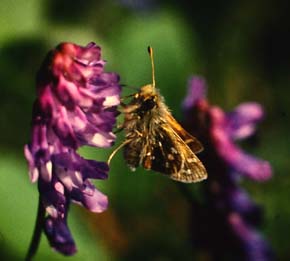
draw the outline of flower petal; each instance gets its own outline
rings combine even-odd
[[[37,167],[35,165],[34,156],[31,152],[28,145],[25,145],[24,148],[24,154],[27,161],[28,162],[29,174],[31,182],[36,182],[39,176],[39,172]]]
[[[45,232],[49,242],[52,248],[53,248],[57,251],[60,252],[65,255],[73,255],[77,251],[76,248],[75,244],[65,220],[60,218],[55,219],[50,217],[49,216],[46,220],[45,225]]]
[[[268,244],[260,234],[252,227],[245,223],[243,219],[238,214],[233,212],[228,216],[228,220],[233,230],[238,236],[242,240],[242,244],[244,255],[244,260],[254,261],[259,260],[273,260],[273,254]]]
[[[266,161],[258,159],[243,152],[239,147],[235,145],[230,136],[225,128],[226,122],[225,114],[220,109],[216,107],[212,107],[210,112],[212,119],[212,127],[211,134],[215,144],[215,147],[218,153],[230,166],[233,169],[237,172],[252,179],[261,181],[269,179],[272,175],[272,170],[270,164]]]
[[[272,170],[270,164],[266,161],[257,158],[245,153],[234,144],[228,139],[225,136],[224,139],[217,139],[216,142],[217,143],[216,148],[220,156],[238,173],[248,177],[255,180],[261,181],[269,179],[272,175]]]
[[[253,102],[249,102],[247,103],[243,103],[238,106],[231,112],[226,115],[227,127],[226,125],[227,131],[232,138],[237,139],[242,139],[251,136],[254,132],[256,128],[256,124],[260,121],[261,121],[264,115],[264,113],[261,105],[257,103]]]
[[[64,194],[64,190],[61,189],[60,186],[64,187],[54,178],[51,182],[47,182],[41,179],[39,180],[38,184],[38,188],[41,195],[42,201],[44,206],[52,217],[63,217],[65,213],[66,209],[65,207],[67,200]]]
[[[88,182],[83,190],[77,189],[76,188],[72,190],[71,195],[72,199],[78,203],[79,203],[85,207],[89,210],[93,212],[99,213],[102,212],[107,209],[108,205],[108,200],[107,196],[98,191],[92,184]]]
[[[204,78],[199,76],[194,76],[190,78],[188,84],[187,94],[184,100],[182,105],[185,110],[189,109],[196,105],[197,101],[204,99],[206,95],[207,89],[207,87],[206,82]]]
[[[246,220],[249,224],[254,225],[259,225],[261,221],[262,211],[261,207],[254,203],[246,192],[240,187],[239,187],[237,183],[233,184],[231,188],[225,188],[230,192],[226,195],[226,199],[229,203],[230,208],[231,210],[240,214],[244,220]]]

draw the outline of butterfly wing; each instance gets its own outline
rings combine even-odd
[[[199,142],[197,138],[194,137],[185,130],[184,129],[174,118],[170,113],[166,111],[165,116],[165,118],[167,122],[170,126],[178,135],[190,148],[194,153],[198,153],[202,151],[203,151],[203,147],[201,143]]]
[[[155,135],[151,138],[150,142],[145,143],[148,144],[143,147],[140,157],[141,163],[144,168],[153,170],[168,175],[172,179],[182,182],[187,183],[197,182],[207,178],[207,173],[205,168],[201,162],[194,153],[189,147],[175,131],[167,124],[161,124],[156,130]]]
[[[171,178],[175,180],[187,183],[198,182],[203,180],[207,178],[207,172],[203,164],[202,163],[192,150],[188,146],[180,137],[177,133],[174,132],[175,139],[176,139],[179,145],[179,150],[182,160],[182,164],[179,171],[171,174],[170,177]]]
[[[143,150],[144,146],[144,140],[143,138],[138,136],[139,135],[135,135],[126,140],[127,144],[124,146],[124,150],[123,152],[125,161],[130,168],[130,169],[134,171],[140,164],[140,152]]]

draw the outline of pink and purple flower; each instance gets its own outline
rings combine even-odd
[[[220,108],[210,104],[206,98],[206,81],[200,77],[192,77],[189,82],[188,94],[184,101],[183,106],[186,117],[185,126],[191,133],[200,139],[206,149],[199,155],[208,172],[208,180],[202,184],[204,199],[203,203],[194,202],[193,207],[193,240],[195,245],[210,253],[214,260],[253,260],[272,260],[273,255],[270,246],[256,228],[261,223],[262,215],[262,209],[252,201],[247,193],[240,185],[239,181],[244,177],[256,181],[264,181],[272,177],[271,165],[266,161],[259,159],[245,152],[239,148],[235,141],[244,139],[254,134],[257,123],[263,119],[264,115],[263,109],[259,104],[252,102],[243,103],[231,112],[227,113]]]
[[[31,182],[38,182],[38,186],[41,202],[47,213],[44,228],[45,232],[52,247],[66,255],[74,254],[76,250],[75,244],[66,222],[70,202],[72,201],[81,205],[93,212],[99,213],[105,210],[108,204],[107,196],[98,191],[89,179],[107,179],[109,168],[107,163],[84,159],[75,150],[84,145],[103,148],[112,146],[115,140],[115,136],[112,131],[118,114],[117,107],[120,102],[120,93],[119,76],[115,73],[104,72],[105,61],[101,59],[101,48],[92,42],[83,47],[70,43],[62,43],[48,54],[37,75],[37,98],[34,104],[32,122],[31,141],[24,148],[25,156],[28,162]]]

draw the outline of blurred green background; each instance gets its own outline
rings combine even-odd
[[[229,110],[243,101],[256,101],[262,103],[268,115],[259,128],[254,143],[243,144],[248,151],[271,162],[275,176],[269,181],[262,184],[244,180],[243,184],[255,201],[264,206],[265,220],[261,230],[272,245],[279,260],[290,260],[289,236],[290,222],[289,192],[290,188],[289,133],[289,115],[290,93],[289,85],[290,51],[290,19],[287,1],[236,0],[230,1],[163,1],[145,0],[141,1],[117,0],[106,1],[80,0],[73,1],[63,0],[0,0],[0,115],[1,141],[0,174],[0,256],[5,260],[22,260],[28,247],[34,226],[38,194],[36,185],[29,182],[26,163],[23,156],[23,145],[28,142],[29,136],[32,104],[35,98],[35,74],[48,51],[60,42],[69,41],[82,45],[93,41],[102,47],[103,57],[107,62],[106,70],[118,72],[121,76],[121,84],[138,87],[151,82],[151,67],[146,49],[149,44],[154,47],[157,84],[176,118],[182,121],[181,103],[186,91],[187,80],[190,75],[203,75],[208,81],[210,102]],[[160,175],[138,169],[135,173],[131,173],[122,160],[122,152],[113,159],[109,180],[96,182],[96,186],[110,197],[110,208],[102,214],[92,214],[80,207],[72,205],[69,216],[69,225],[79,250],[75,256],[67,258],[51,250],[44,235],[35,260],[191,260],[195,257],[188,241],[190,235],[188,215],[189,204],[180,193],[175,183]],[[105,160],[113,149],[103,150],[84,148],[80,153],[92,159]],[[129,88],[124,88],[123,96],[136,91]],[[191,188],[197,195],[200,183]],[[122,133],[117,140],[118,145],[122,139]]]

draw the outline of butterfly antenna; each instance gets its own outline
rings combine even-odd
[[[150,57],[152,69],[152,85],[155,90],[155,74],[154,63],[153,52],[153,48],[150,46],[148,46],[148,52]]]

